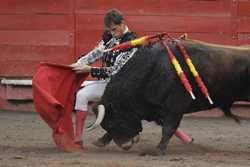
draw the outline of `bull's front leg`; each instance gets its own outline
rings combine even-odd
[[[157,147],[157,151],[158,153],[163,155],[167,153],[166,152],[167,146],[171,138],[174,134],[180,123],[183,115],[181,114],[175,113],[173,112],[171,113],[172,112],[168,113],[163,121],[162,130],[162,136],[161,140],[158,145]]]
[[[183,92],[183,90],[182,85],[178,84],[177,83],[175,89],[172,89],[173,92],[170,92],[170,94],[166,100],[166,101],[163,108],[162,114],[163,118],[162,131],[162,137],[160,142],[157,147],[158,150],[160,154],[165,154],[167,149],[167,146],[171,137],[172,137],[176,130],[178,128],[184,113],[187,111],[189,105],[191,104],[192,100],[189,95],[185,92]],[[180,101],[181,98],[182,103],[176,103]]]

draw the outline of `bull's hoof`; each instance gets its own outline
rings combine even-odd
[[[166,149],[157,148],[156,151],[159,155],[166,155]]]

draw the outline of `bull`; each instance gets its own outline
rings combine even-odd
[[[157,122],[162,128],[162,136],[156,150],[161,154],[165,154],[170,139],[179,125],[182,119],[184,114],[219,107],[225,109],[230,108],[231,104],[240,99],[244,99],[250,95],[250,47],[246,46],[231,46],[211,44],[200,41],[192,40],[182,40],[181,42],[189,55],[193,63],[207,87],[214,104],[211,105],[200,91],[188,67],[185,63],[180,53],[173,42],[169,46],[178,59],[192,86],[197,100],[193,100],[184,88],[177,75],[173,66],[167,56],[166,50],[160,42],[141,48],[136,53],[117,74],[113,76],[107,86],[103,96],[101,102],[105,107],[105,114],[101,122],[101,126],[111,135],[115,143],[120,147],[128,149],[133,145],[135,139],[142,130],[142,120],[153,121]],[[127,143],[131,143],[129,147],[124,147]]]

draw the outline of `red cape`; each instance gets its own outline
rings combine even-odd
[[[34,103],[36,110],[42,118],[49,126],[53,131],[53,137],[54,141],[58,147],[66,151],[71,151],[75,149],[79,149],[78,145],[74,144],[74,130],[72,122],[72,111],[75,99],[75,94],[84,80],[86,79],[88,75],[77,75],[69,66],[63,65],[45,63],[41,63],[39,68],[37,72],[33,77],[32,83],[33,87],[33,95]]]

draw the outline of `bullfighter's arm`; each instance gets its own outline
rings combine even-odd
[[[92,50],[84,56],[79,59],[76,63],[76,64],[87,65],[85,64],[90,64],[94,62],[98,59],[102,57],[103,56],[103,52],[105,48],[104,42],[102,41],[100,42],[99,42],[97,46]]]
[[[90,64],[94,62],[98,59],[102,57],[103,57],[103,52],[105,48],[106,47],[110,45],[111,44],[116,42],[114,38],[112,38],[112,36],[110,32],[106,31],[104,31],[102,37],[102,39],[94,49],[85,55],[83,56],[79,59],[78,60],[75,64],[79,64],[83,65]]]

